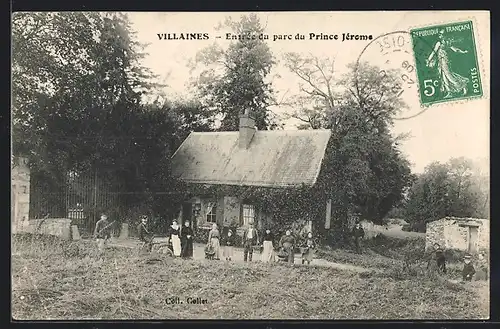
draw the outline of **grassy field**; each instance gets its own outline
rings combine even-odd
[[[404,258],[398,259],[380,255],[373,251],[363,255],[355,255],[342,251],[324,251],[323,256],[378,270],[367,273],[357,273],[313,266],[266,265],[257,262],[246,264],[217,261],[185,261],[157,256],[137,256],[126,249],[110,249],[102,261],[96,258],[90,242],[73,243],[68,246],[54,239],[15,236],[13,240],[12,271],[12,309],[14,319],[389,319],[468,319],[487,318],[489,312],[487,300],[479,297],[489,290],[487,281],[477,281],[466,285],[449,281],[445,278],[402,269]],[[188,304],[187,297],[205,299],[207,304]],[[165,299],[173,301],[177,296],[184,304],[166,304]],[[395,275],[395,268],[400,270],[401,275]]]

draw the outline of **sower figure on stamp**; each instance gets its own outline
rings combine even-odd
[[[426,64],[429,67],[437,66],[438,73],[441,81],[441,86],[440,90],[445,94],[443,98],[450,98],[455,94],[461,92],[465,95],[467,94],[467,86],[469,79],[458,74],[452,71],[450,67],[450,62],[448,52],[450,50],[454,52],[464,54],[468,52],[466,50],[462,50],[452,45],[452,41],[444,37],[444,30],[439,30],[438,39],[432,51],[427,59]]]
[[[94,238],[96,238],[98,249],[99,254],[102,255],[104,252],[106,246],[107,240],[111,238],[111,229],[112,223],[109,222],[106,214],[102,214],[100,219],[96,224],[94,234]]]
[[[354,241],[356,252],[356,253],[360,254],[361,252],[361,240],[364,238],[365,234],[365,233],[359,221],[357,221],[355,226],[352,232],[352,236],[354,237]]]
[[[254,227],[252,222],[250,222],[249,225],[248,229],[246,229],[243,236],[244,256],[244,261],[252,261],[253,251],[253,246],[258,244],[259,242],[258,232],[257,231]]]

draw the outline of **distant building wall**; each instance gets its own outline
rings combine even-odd
[[[477,239],[471,243],[479,250],[489,250],[490,243],[489,242],[490,227],[489,220],[481,219],[447,217],[439,220],[427,223],[426,234],[426,249],[430,248],[436,243],[447,249],[455,249],[467,251],[469,248],[469,241],[470,237],[469,233],[471,225],[477,225]]]

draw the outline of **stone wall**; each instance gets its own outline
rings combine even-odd
[[[477,249],[481,250],[484,249],[489,250],[489,220],[481,219],[473,219],[469,218],[465,219],[459,218],[448,217],[428,223],[426,229],[426,249],[431,248],[435,243],[439,243],[444,248],[449,249],[468,250],[469,242],[469,227],[459,225],[473,222],[479,224],[476,245]]]
[[[37,233],[50,235],[54,235],[60,237],[64,239],[71,239],[71,219],[63,218],[49,218],[45,219],[41,219],[25,221],[16,227],[16,232],[33,233]]]
[[[469,231],[468,227],[460,226],[456,224],[450,224],[454,222],[446,221],[443,227],[444,245],[445,248],[449,249],[468,250],[468,237]]]

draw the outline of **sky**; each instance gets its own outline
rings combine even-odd
[[[403,120],[395,120],[393,134],[409,133],[410,137],[401,143],[401,149],[412,164],[414,172],[422,172],[427,165],[434,161],[445,162],[451,158],[464,156],[481,162],[482,166],[489,166],[489,126],[490,26],[489,13],[484,11],[412,12],[387,11],[371,12],[258,12],[259,17],[270,39],[266,40],[278,64],[272,69],[273,87],[278,93],[278,98],[291,96],[300,92],[299,86],[300,80],[283,65],[282,55],[289,52],[335,60],[335,77],[347,72],[347,65],[359,59],[387,69],[398,67],[404,62],[415,64],[407,31],[414,28],[469,20],[473,21],[480,73],[483,81],[484,96],[480,99],[445,103],[433,105],[417,116]],[[228,30],[217,31],[216,27],[228,16],[238,19],[243,13],[159,13],[134,12],[128,13],[139,42],[148,44],[143,64],[160,77],[160,81],[167,84],[165,91],[169,98],[191,98],[189,82],[193,73],[189,71],[188,63],[200,50],[215,43],[226,48],[230,41],[224,39]],[[401,115],[406,118],[422,111],[415,83],[404,90],[402,97],[410,108]],[[158,34],[164,33],[178,36],[182,33],[208,33],[209,40],[159,40]],[[376,43],[384,38],[394,44],[392,49],[400,48],[400,52],[381,52]],[[373,40],[342,40],[342,33],[353,35],[372,35]],[[339,35],[339,40],[309,40],[310,34]],[[292,40],[273,40],[274,35],[292,35]],[[279,107],[271,110],[281,115],[291,108]],[[294,120],[287,122],[285,129],[296,129]],[[294,40],[296,34],[305,34],[306,40]],[[416,75],[414,71],[409,77],[416,80]]]

